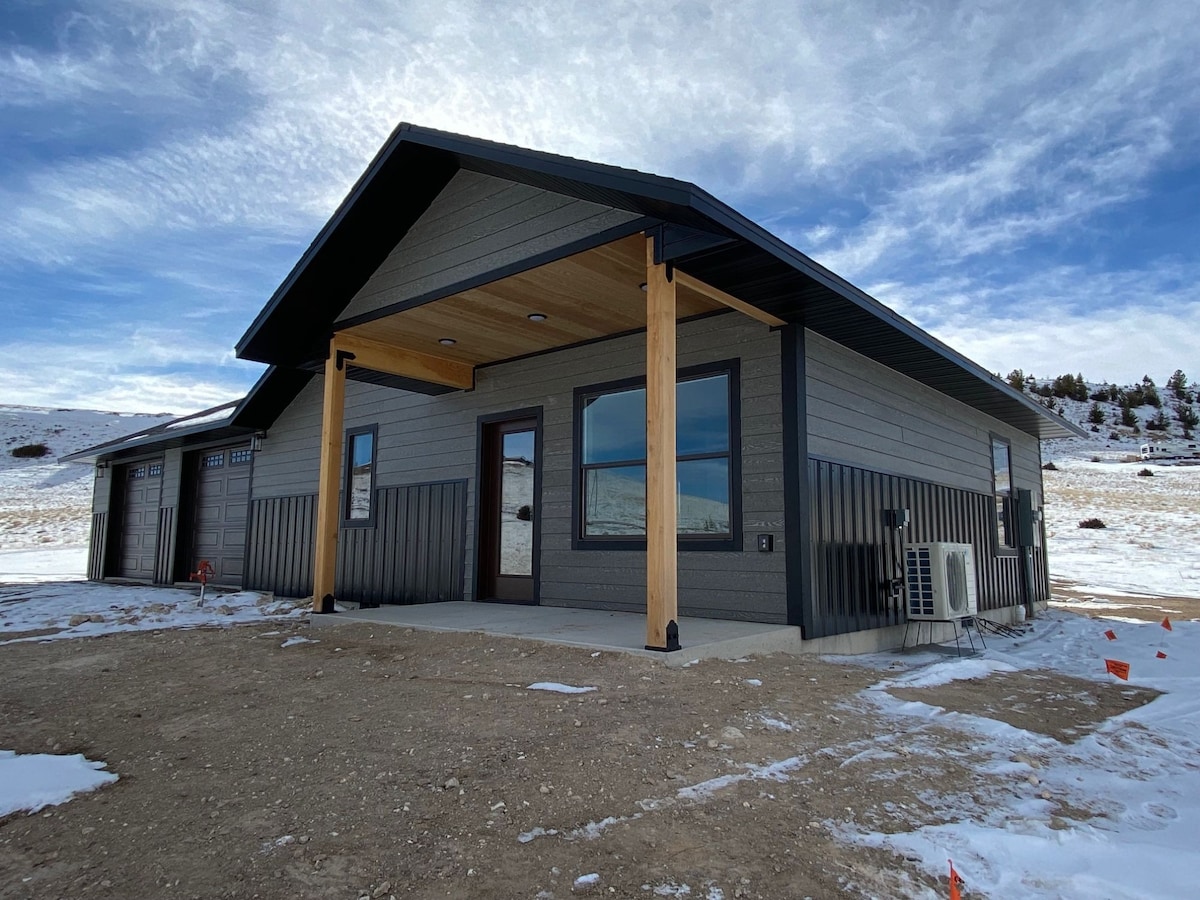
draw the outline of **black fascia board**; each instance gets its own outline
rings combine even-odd
[[[261,430],[270,428],[279,415],[290,404],[313,377],[313,372],[271,366],[262,375],[246,396],[238,405],[230,421],[235,426]]]
[[[653,174],[456,134],[405,123],[398,127],[414,142],[454,154],[461,168],[479,170],[479,162],[490,163],[511,171],[525,170],[567,181],[582,182],[644,201],[658,201],[674,207],[687,207],[696,188],[692,183]]]

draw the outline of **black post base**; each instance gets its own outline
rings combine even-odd
[[[657,647],[645,644],[644,649],[659,652],[674,652],[682,649],[679,640],[679,628],[676,620],[670,620],[667,625],[666,630],[666,647]]]

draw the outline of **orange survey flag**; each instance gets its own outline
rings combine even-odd
[[[1105,631],[1104,634],[1108,640],[1112,641],[1117,639],[1117,635],[1114,631],[1110,629]]]
[[[1169,631],[1173,631],[1169,618],[1165,616],[1161,623],[1162,627]]]
[[[950,876],[949,881],[950,885],[949,892],[949,900],[961,900],[960,885],[964,883],[954,868],[952,860],[949,860],[950,868]]]
[[[1109,659],[1105,659],[1106,671],[1123,680],[1128,680],[1130,669],[1129,663],[1121,661]]]
[[[1161,659],[1166,659],[1167,655],[1161,650],[1156,653],[1156,658]]]

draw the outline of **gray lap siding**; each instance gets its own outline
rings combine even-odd
[[[531,407],[542,407],[543,422],[540,583],[540,603],[631,611],[644,611],[645,552],[572,550],[574,389],[581,386],[645,374],[644,335],[633,335],[478,370],[476,390],[434,397],[352,382],[347,385],[345,428],[378,424],[377,491],[390,487],[466,479],[466,539],[462,595],[471,598],[474,584],[477,439],[478,417]],[[782,622],[786,619],[780,407],[779,340],[768,328],[730,313],[680,325],[677,362],[681,368],[736,357],[740,360],[743,552],[682,552],[679,557],[680,613],[690,615]],[[316,492],[322,381],[317,377],[276,421],[255,460],[254,493],[255,503]],[[778,553],[755,553],[756,534],[774,533]],[[250,543],[271,542],[271,517],[262,516]]]
[[[895,575],[894,538],[883,525],[883,509],[908,507],[914,520],[902,537],[911,542],[946,541],[972,543],[975,551],[981,609],[990,610],[1023,602],[1020,561],[1013,550],[997,548],[991,445],[993,434],[1010,442],[1013,487],[1031,490],[1036,508],[1043,503],[1038,439],[1012,428],[809,331],[807,336],[808,414],[813,571],[811,576],[817,636],[903,623],[903,606],[886,598],[880,584]],[[1040,543],[1032,552],[1033,579],[1038,601],[1049,596],[1045,552]]]
[[[1012,428],[934,390],[809,331],[807,335],[809,456],[829,459],[868,469],[983,493],[992,493],[991,434],[995,434],[1011,442],[1013,486],[1031,489],[1040,507],[1042,489],[1038,439]]]
[[[634,214],[474,172],[459,171],[351,301],[340,318],[346,321],[474,277],[480,276],[637,219]]]

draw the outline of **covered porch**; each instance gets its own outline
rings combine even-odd
[[[343,457],[346,379],[388,384],[431,396],[474,389],[477,368],[516,360],[645,330],[645,485],[646,599],[644,619],[623,614],[541,607],[497,617],[492,604],[448,603],[361,611],[352,615],[416,623],[423,621],[505,621],[506,627],[544,629],[560,619],[612,649],[641,648],[670,653],[679,649],[676,436],[676,322],[735,310],[770,328],[786,325],[785,321],[683,272],[671,263],[663,227],[646,228],[644,220],[589,239],[552,258],[534,261],[518,271],[496,271],[429,295],[391,304],[375,297],[367,311],[357,305],[335,324],[324,363],[320,472],[315,527],[313,596],[315,611],[330,611],[334,604],[338,537],[349,487]],[[689,618],[687,640],[689,648],[722,641],[770,632],[778,627]],[[631,645],[628,632],[635,621],[642,637]],[[366,284],[358,297],[370,298],[371,284]]]

